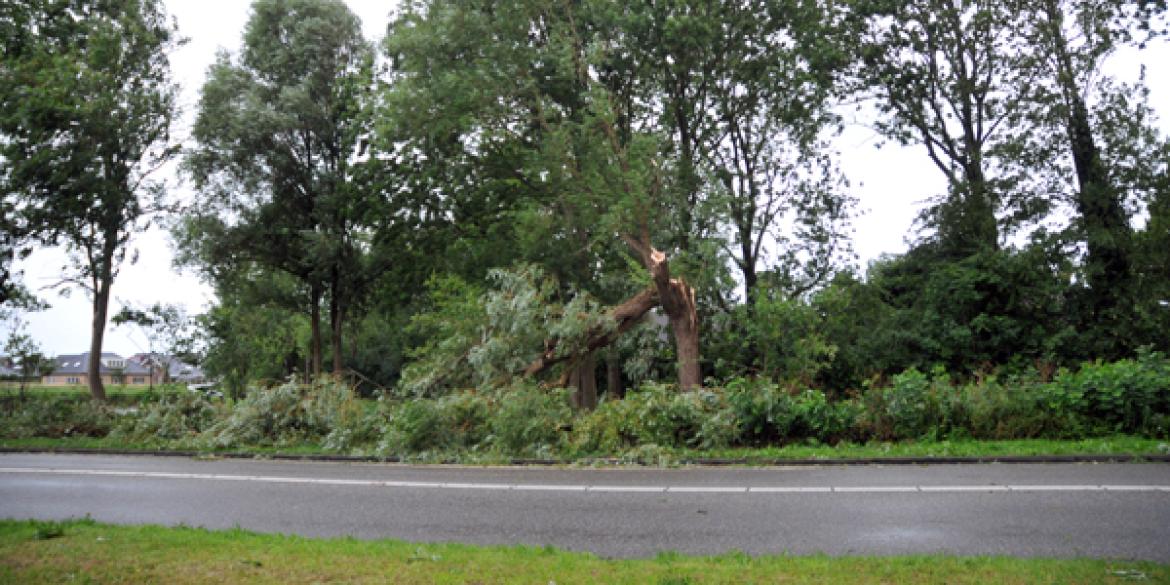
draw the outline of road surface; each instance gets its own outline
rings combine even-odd
[[[318,536],[388,537],[413,541],[548,545],[611,557],[644,557],[671,550],[689,554],[716,554],[736,550],[754,554],[892,555],[922,553],[1142,559],[1170,562],[1170,464],[965,465],[673,470],[420,467],[399,465],[76,455],[0,454],[0,517],[52,519],[88,516],[103,522],[174,524]]]

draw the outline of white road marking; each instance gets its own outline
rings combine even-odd
[[[915,492],[920,491],[918,486],[833,486],[833,491],[840,493],[887,493],[910,492]]]
[[[1009,486],[1003,485],[974,485],[972,486],[918,486],[922,492],[987,492],[992,491],[997,492],[1010,491]]]
[[[0,474],[37,474],[211,481],[226,481],[419,489],[520,491],[629,493],[764,494],[805,494],[848,493],[852,494],[1014,492],[1145,492],[1170,493],[1170,485],[1044,485],[1038,484],[1016,485],[838,486],[687,486],[515,484],[463,482],[424,482],[410,481],[240,475],[113,470],[0,467]]]
[[[834,490],[830,487],[820,487],[816,486],[808,487],[790,487],[768,486],[753,486],[748,488],[749,493],[829,493]]]
[[[586,490],[592,492],[634,493],[660,493],[665,492],[667,488],[664,486],[632,486],[610,485],[592,485],[586,486]]]

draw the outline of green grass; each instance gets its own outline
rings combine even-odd
[[[31,396],[46,395],[67,395],[90,396],[88,385],[30,385],[25,388],[25,393]],[[108,384],[104,387],[108,396],[140,396],[151,392],[150,385],[112,385]],[[19,385],[11,383],[4,383],[0,388],[0,396],[19,396]],[[153,392],[158,393],[164,390],[172,391],[183,389],[182,385],[171,384],[161,385],[155,384]]]
[[[1122,435],[1104,437],[1074,440],[1027,439],[1015,440],[951,440],[918,442],[874,443],[862,445],[844,444],[833,446],[817,446],[791,445],[782,447],[740,448],[701,450],[684,450],[671,453],[673,457],[684,459],[732,459],[750,462],[764,462],[780,459],[856,459],[890,457],[981,457],[1004,456],[1079,455],[1170,455],[1170,441]]]
[[[688,557],[671,553],[644,560],[603,560],[589,554],[564,552],[548,547],[482,547],[453,544],[415,544],[390,540],[320,539],[257,534],[240,530],[217,531],[149,526],[112,526],[85,520],[60,522],[0,521],[0,583],[326,583],[623,583],[646,584],[749,583],[945,583],[956,584],[979,583],[1170,583],[1170,566],[1143,562],[928,556],[868,558],[863,557],[789,556],[752,557],[736,553],[712,557]]]

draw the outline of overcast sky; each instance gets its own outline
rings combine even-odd
[[[902,252],[920,202],[944,189],[944,181],[919,148],[875,147],[877,140],[873,131],[853,125],[836,141],[842,167],[852,184],[852,192],[859,198],[863,215],[854,221],[856,232],[854,244],[862,265],[884,253]],[[182,87],[180,137],[188,133],[205,73],[218,49],[238,50],[250,3],[243,0],[165,0],[169,11],[177,20],[181,34],[190,40],[170,57],[174,75]],[[158,302],[182,304],[192,313],[202,312],[212,301],[211,289],[192,275],[177,273],[171,264],[172,254],[169,237],[157,228],[135,236],[130,245],[138,251],[138,263],[124,266],[112,289],[111,316],[125,303],[140,306]],[[50,355],[88,351],[92,308],[84,292],[75,289],[67,299],[50,290],[37,290],[38,294],[52,305],[51,309],[26,316],[30,332]],[[1124,80],[1135,80],[1143,63],[1147,64],[1147,81],[1151,89],[1151,101],[1163,116],[1168,116],[1165,104],[1170,104],[1170,74],[1165,73],[1170,50],[1165,42],[1141,52],[1129,51],[1113,58],[1108,71]],[[58,281],[67,256],[60,249],[37,250],[22,266],[26,285],[35,290]],[[379,39],[384,35],[388,14],[395,3],[391,0],[346,0],[353,11],[361,18],[366,38]],[[148,350],[145,338],[131,327],[107,328],[105,350],[127,355]],[[169,183],[174,194],[189,197],[189,190],[172,174]],[[1170,123],[1162,119],[1163,134],[1170,130]]]

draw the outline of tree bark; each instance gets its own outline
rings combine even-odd
[[[663,307],[668,317],[675,341],[678,364],[678,376],[679,386],[682,391],[691,391],[699,388],[701,384],[698,317],[694,291],[682,278],[671,278],[668,261],[664,252],[650,248],[646,261]]]
[[[620,399],[624,397],[624,388],[621,367],[620,355],[615,351],[610,351],[606,358],[607,376],[606,392],[610,399]]]
[[[340,298],[337,271],[334,267],[332,291],[330,298],[331,347],[332,351],[332,371],[334,378],[338,380],[342,379],[344,367],[343,346],[343,313]]]
[[[570,378],[570,383],[574,389],[572,401],[575,408],[585,410],[592,410],[596,408],[598,400],[596,373],[596,360],[594,354],[589,354],[576,363]]]
[[[111,280],[103,276],[97,290],[94,295],[91,331],[91,341],[88,365],[88,384],[92,399],[99,401],[105,401],[107,397],[101,377],[101,362],[104,334],[108,311],[109,295]]]
[[[318,377],[321,373],[322,369],[322,347],[320,321],[320,303],[323,296],[319,286],[313,285],[310,290],[311,302],[310,312],[311,330],[311,341],[310,354],[311,366],[309,374],[311,379]]]

